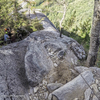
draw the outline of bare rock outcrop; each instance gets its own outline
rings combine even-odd
[[[79,72],[80,74],[75,78],[69,82],[57,89],[51,93],[52,97],[51,95],[52,100],[100,100],[100,68],[94,67],[87,68],[87,67],[82,66],[79,66],[75,67],[75,70]]]
[[[53,92],[52,94],[58,98],[58,100],[72,100],[77,97],[78,98],[79,98],[83,95],[84,91],[88,88],[88,84],[87,86],[86,82],[90,85],[91,85],[95,82],[94,81],[93,75],[91,71],[86,71],[84,72],[80,75],[75,78],[71,81],[61,87]],[[82,77],[83,75],[84,79]],[[85,78],[85,82],[84,80]]]
[[[49,79],[48,83],[57,81],[54,79],[57,75],[55,72],[55,77],[53,78],[54,72],[54,70],[53,69],[63,65],[65,67],[73,65],[77,65],[78,61],[78,59],[85,59],[86,56],[83,48],[78,42],[73,39],[63,35],[63,37],[61,38],[59,37],[59,33],[51,23],[48,22],[50,22],[47,18],[47,17],[42,14],[37,14],[37,16],[42,17],[40,16],[44,17],[44,21],[43,19],[42,23],[45,29],[43,30],[31,33],[28,37],[23,40],[22,41],[7,45],[0,48],[0,99],[3,100],[13,100],[13,98],[17,99],[18,100],[29,100],[29,94],[27,97],[27,95],[29,92],[30,87],[34,87],[38,85],[39,85],[40,81],[41,83],[43,79],[49,72],[48,81]],[[45,98],[47,94],[48,96],[48,93],[45,93]],[[51,75],[50,73],[51,71]]]

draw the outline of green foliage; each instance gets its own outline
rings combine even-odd
[[[88,51],[89,47],[90,35],[89,37],[91,26],[91,19],[88,18],[87,20],[82,23],[81,22],[79,28],[77,25],[76,27],[72,29],[71,33],[76,34],[74,35],[71,34],[70,36],[76,40],[85,47],[86,51]],[[76,35],[76,36],[75,37],[75,35]]]
[[[89,43],[90,37],[89,37],[91,26],[91,19],[89,18],[86,20],[80,23],[78,27],[76,24],[76,27],[71,27],[75,24],[76,16],[76,11],[73,11],[69,18],[66,20],[65,21],[63,24],[63,29],[62,33],[66,35],[75,39],[76,40],[85,47],[86,51],[88,51],[89,47]]]
[[[25,27],[28,31],[29,29],[29,32],[38,31],[38,30],[42,30],[43,28],[42,24],[41,23],[40,24],[41,20],[39,20],[36,18],[32,20],[30,20],[31,24],[30,22],[29,25]]]
[[[81,44],[85,47],[86,51],[88,51],[89,47],[89,43],[90,37],[89,37],[91,25],[93,12],[93,0],[92,1],[90,0],[69,0],[66,2],[69,2],[69,5],[67,7],[66,17],[64,22],[63,23],[63,28],[62,33],[75,39]],[[49,9],[53,11],[54,12],[50,12],[48,15],[48,16],[53,23],[54,23],[57,28],[59,28],[59,22],[62,17],[62,14],[57,12],[58,11],[63,11],[62,7],[58,5],[54,4],[54,5],[49,8]]]
[[[36,0],[35,3],[36,1],[36,6],[38,6],[44,2],[46,0]]]
[[[78,35],[82,37],[84,39],[84,43],[85,41],[89,42],[89,37],[91,26],[91,19],[88,18],[87,20],[82,23],[80,23],[80,26],[78,32],[79,30],[78,34],[79,33]]]
[[[22,24],[26,21],[23,19],[23,15],[19,13],[19,11],[21,8],[16,0],[11,0],[13,1],[7,0],[1,0],[0,2],[1,6],[0,13],[1,22],[0,25],[1,23],[0,31],[1,29],[1,34],[0,35],[4,34],[4,28],[10,27],[16,30],[18,27],[22,26]]]
[[[71,31],[72,27],[72,26],[75,22],[76,16],[76,11],[74,10],[70,16],[69,18],[66,18],[64,23],[63,24],[64,29],[68,31]]]
[[[36,30],[42,29],[43,29],[43,28],[39,21],[35,19],[34,21],[31,20],[26,17],[24,13],[19,13],[22,8],[19,4],[17,0],[0,0],[0,27],[1,25],[0,29],[1,33],[0,32],[0,37],[4,35],[5,33],[4,29],[8,27],[9,27],[15,31],[19,28],[23,27],[28,29],[29,32],[38,31]],[[28,4],[30,7],[31,8],[33,6],[34,2],[29,2]],[[26,32],[21,32],[24,33]],[[39,28],[38,26],[39,24]]]
[[[89,37],[92,19],[93,11],[93,0],[66,0],[66,3],[69,3],[67,7],[66,15],[65,19],[62,24],[63,24],[62,33],[75,39],[76,40],[85,47],[86,51],[88,51],[89,47],[89,43],[90,37]],[[54,2],[50,2],[53,0],[50,0],[49,4],[48,2],[48,8],[45,8],[44,4],[47,3],[45,2],[49,0],[45,0],[39,7],[38,5],[38,9],[40,7],[42,9],[47,9],[45,10],[44,10],[46,15],[48,16],[48,17],[59,30],[59,23],[62,18],[63,11],[63,7],[62,5],[58,5],[58,4]],[[61,2],[60,0],[57,1]]]

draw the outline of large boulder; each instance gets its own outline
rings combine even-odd
[[[75,100],[73,99],[77,97],[78,98],[80,98],[82,96],[83,96],[84,91],[88,88],[90,88],[88,87],[94,83],[94,79],[93,74],[91,71],[86,71],[84,72],[80,75],[78,76],[68,83],[59,88],[52,93],[54,96],[58,98],[58,100]]]
[[[87,68],[83,66],[77,66],[73,69],[75,70],[80,74],[75,78],[69,82],[65,84],[51,93],[52,97],[51,95],[52,100],[100,100],[100,68],[94,67]]]
[[[59,33],[57,29],[51,23],[46,16],[45,18],[43,14],[37,14],[36,16],[44,17],[44,19],[42,23],[45,29],[43,30],[31,33],[28,37],[23,40],[22,41],[7,45],[0,48],[0,98],[7,98],[8,95],[10,97],[6,100],[11,100],[16,97],[17,99],[18,100],[26,100],[24,99],[29,97],[27,97],[27,93],[29,92],[30,85],[31,86],[33,87],[38,85],[42,80],[44,76],[50,72],[53,68],[57,67],[62,63],[64,62],[63,66],[67,67],[65,66],[77,65],[78,61],[78,59],[85,59],[85,52],[83,48],[78,42],[73,39],[63,35],[61,39],[59,36]]]

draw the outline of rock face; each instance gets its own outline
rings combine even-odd
[[[54,26],[47,18],[47,17],[42,14],[37,14],[37,17],[40,18],[44,17],[44,19],[42,22],[43,25],[45,29],[43,30],[31,33],[28,37],[23,40],[22,41],[7,45],[0,48],[0,99],[3,100],[13,100],[13,98],[17,99],[18,100],[29,100],[30,96],[28,95],[30,87],[34,87],[38,85],[47,74],[52,70],[57,67],[62,66],[61,63],[63,63],[63,66],[67,67],[65,66],[77,65],[78,59],[85,59],[85,52],[82,46],[80,45],[73,39],[63,35],[63,37],[61,38],[59,37],[59,33]],[[50,82],[54,82],[54,80],[52,76],[55,74],[53,72],[51,76],[48,76],[52,78],[48,81]],[[45,95],[45,98],[47,98],[48,93],[46,91]],[[36,96],[34,99],[34,100],[38,100]],[[34,14],[33,17],[30,18],[34,18]]]
[[[77,66],[79,67],[75,67],[76,71],[78,71],[81,73],[78,76],[71,81],[67,83],[61,87],[52,92],[52,100],[100,100],[100,87],[99,89],[100,85],[100,72],[99,74],[100,68],[94,67],[87,68],[83,66]],[[81,72],[79,71],[82,70]]]
[[[52,92],[62,86],[64,84],[58,83],[51,83],[47,85],[47,88],[49,92]]]
[[[54,91],[52,94],[58,98],[58,100],[73,100],[76,96],[78,98],[83,95],[84,91],[88,88],[88,85],[86,83],[87,82],[90,86],[91,85],[95,82],[94,81],[93,75],[91,71],[86,71],[82,73],[83,78],[84,76],[84,79],[81,77],[81,75],[79,75],[79,76],[75,78],[71,81],[68,83],[64,85],[60,88]],[[87,81],[85,82],[84,80],[85,79]]]
[[[78,62],[78,59],[83,60],[81,59],[85,59],[85,53],[83,47],[80,45],[73,39],[63,35],[61,39],[59,36],[59,32],[44,14],[37,14],[35,15],[31,15],[31,19],[32,18],[38,17],[39,19],[44,18],[42,22],[43,26],[44,26],[44,30],[39,31],[31,33],[28,37],[23,40],[22,41],[7,45],[0,48],[0,100],[100,100],[100,68],[94,67],[87,68],[83,66],[77,66]]]

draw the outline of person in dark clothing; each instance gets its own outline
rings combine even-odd
[[[5,28],[5,29],[4,41],[6,41],[6,43],[11,43],[12,33],[11,33],[9,28]]]
[[[17,31],[17,35],[20,41],[21,39],[22,41],[22,35],[18,29]]]
[[[8,44],[10,43],[10,38],[7,31],[7,27],[5,30],[4,38],[4,42]]]
[[[10,40],[12,36],[12,33],[11,33],[9,28],[7,28],[7,33],[9,37]]]

